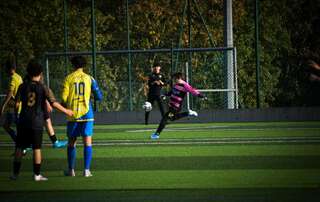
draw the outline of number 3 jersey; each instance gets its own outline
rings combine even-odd
[[[82,69],[78,69],[72,73],[67,76],[65,80],[63,85],[62,98],[63,103],[65,103],[67,108],[71,109],[74,113],[73,117],[68,117],[68,121],[74,122],[93,121],[94,117],[92,105],[90,100],[91,92],[93,93],[96,100],[102,100],[102,94],[99,88],[97,83],[94,78],[89,75],[84,73]]]
[[[22,83],[19,87],[15,98],[16,102],[22,102],[21,112],[20,112],[18,124],[24,127],[29,128],[42,130],[44,123],[44,112],[46,109],[46,100],[48,100],[50,104],[57,101],[56,100],[51,90],[43,84],[39,82],[33,81],[28,81]]]

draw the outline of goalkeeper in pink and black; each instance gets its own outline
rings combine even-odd
[[[180,112],[182,107],[183,101],[185,96],[188,92],[192,94],[192,95],[206,100],[207,98],[185,81],[183,79],[182,73],[178,72],[180,73],[176,73],[172,76],[175,83],[171,91],[166,96],[170,96],[169,103],[168,102],[169,107],[169,111],[163,116],[156,132],[151,135],[151,139],[158,139],[160,135],[160,134],[165,127],[168,122],[168,120],[173,121],[174,121],[181,118],[189,116],[193,116],[197,117],[198,116],[197,112],[190,110],[190,109],[186,112]]]

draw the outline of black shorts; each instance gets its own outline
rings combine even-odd
[[[167,113],[168,119],[172,121],[176,120],[177,118],[177,114],[179,113],[180,109],[174,109],[176,108],[169,107],[169,111]]]
[[[153,105],[154,101],[157,101],[161,103],[162,101],[160,97],[160,95],[155,95],[149,94],[147,100],[149,102]]]
[[[33,149],[41,149],[42,145],[43,129],[34,129],[21,126],[18,126],[17,129],[17,136],[16,147],[24,149],[30,147],[31,145]]]

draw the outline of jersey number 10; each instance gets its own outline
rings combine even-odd
[[[78,83],[74,83],[75,94],[79,96],[84,96],[85,83],[84,82],[80,82]]]

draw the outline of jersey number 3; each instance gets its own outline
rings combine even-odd
[[[79,82],[81,83],[74,83],[75,90],[75,94],[79,96],[84,96],[85,83],[83,82]]]
[[[36,101],[36,96],[35,92],[29,92],[28,95],[28,100],[27,105],[30,107],[34,106],[34,105]]]

